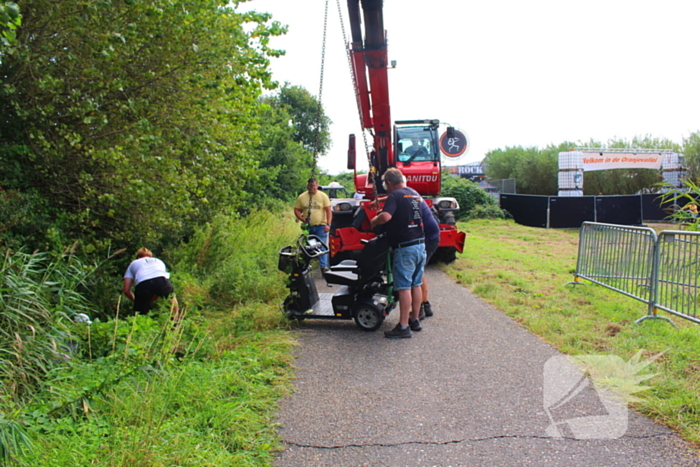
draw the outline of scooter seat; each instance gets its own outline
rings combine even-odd
[[[350,259],[346,259],[335,265],[330,267],[331,271],[353,271],[357,269],[357,261]]]
[[[354,272],[350,271],[338,270],[335,267],[330,270],[324,274],[324,278],[328,284],[345,285],[353,285],[357,283],[358,279],[358,274]]]
[[[387,252],[389,247],[387,239],[381,239],[378,237],[366,243],[357,260],[347,259],[333,266],[323,275],[328,284],[345,285],[352,287],[362,287],[366,281],[380,273],[385,264]]]

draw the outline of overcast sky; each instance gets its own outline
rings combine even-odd
[[[680,142],[693,132],[700,131],[700,61],[698,57],[700,42],[700,0],[589,0],[585,2],[566,0],[384,0],[384,17],[389,43],[389,60],[397,60],[397,68],[389,71],[391,110],[393,120],[435,118],[461,129],[470,138],[470,149],[458,164],[481,160],[488,151],[509,146],[544,146],[570,141],[602,141],[648,135]],[[273,18],[289,26],[289,34],[273,40],[272,47],[286,50],[286,56],[272,61],[273,79],[302,86],[318,97],[319,89],[325,0],[251,0],[238,8],[272,13]],[[330,0],[322,100],[327,114],[333,121],[331,129],[333,144],[329,154],[320,158],[320,167],[332,173],[344,172],[348,133],[361,133],[341,29],[336,0]],[[346,33],[349,37],[346,0],[340,0]]]

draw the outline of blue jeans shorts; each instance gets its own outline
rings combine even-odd
[[[405,290],[422,285],[423,272],[425,261],[425,245],[422,243],[401,248],[395,248],[393,251],[393,281],[395,290]]]

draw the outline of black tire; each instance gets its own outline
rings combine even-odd
[[[436,250],[431,259],[429,264],[434,264],[442,262],[442,263],[449,264],[455,261],[456,257],[457,251],[455,247],[441,247]]]
[[[440,223],[448,225],[456,225],[456,221],[454,212],[450,211],[445,211],[447,212],[441,212],[439,215],[440,219]]]
[[[299,312],[300,308],[297,303],[294,296],[290,295],[285,298],[282,307],[283,311],[289,320],[294,320],[298,322],[302,322],[305,317]]]
[[[384,315],[382,309],[377,305],[371,302],[368,302],[358,305],[354,312],[354,319],[356,323],[362,330],[370,332],[375,331],[381,326],[384,320]]]

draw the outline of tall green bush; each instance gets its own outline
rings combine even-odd
[[[463,221],[472,218],[506,218],[507,214],[498,207],[498,201],[475,183],[465,179],[447,174],[443,174],[442,191],[442,196],[454,197],[458,202],[460,206],[460,210],[456,214],[456,218]]]

